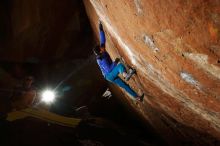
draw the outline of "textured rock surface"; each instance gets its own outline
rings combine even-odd
[[[67,58],[75,57],[73,58],[87,57],[87,50],[83,53],[78,51],[84,46],[85,46],[89,43],[85,41],[91,41],[86,37],[92,37],[89,32],[90,28],[87,23],[86,14],[85,15],[83,4],[77,1],[63,0],[65,1],[53,0],[46,0],[48,1],[41,0],[37,1],[33,0],[28,1],[24,0],[15,0],[11,1],[3,0],[0,4],[1,5],[0,18],[3,23],[0,26],[0,32],[2,32],[0,38],[1,48],[0,53],[1,61],[13,61],[17,62],[36,61],[49,61],[61,59],[65,56]],[[84,35],[85,32],[88,35]]]
[[[147,95],[143,104],[136,106],[131,102],[136,109],[144,116],[147,121],[151,123],[160,134],[172,144],[178,144],[170,139],[175,139],[179,142],[188,145],[206,145],[219,144],[220,134],[220,59],[219,33],[220,25],[220,1],[216,0],[200,0],[188,1],[177,0],[173,1],[155,0],[83,0],[93,28],[98,38],[97,25],[99,19],[103,22],[107,38],[107,48],[112,58],[120,56],[124,58],[128,64],[132,65],[137,69],[141,87],[144,91]],[[140,87],[136,84],[132,84],[137,91]]]

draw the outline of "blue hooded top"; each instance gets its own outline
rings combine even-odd
[[[117,64],[114,62],[113,62],[108,53],[108,52],[105,51],[105,52],[101,54],[102,55],[96,58],[97,60],[97,62],[101,70],[104,77],[107,75],[105,74],[107,74],[112,71],[112,70]],[[101,46],[105,46],[106,38],[105,39],[105,34],[103,30],[102,26],[101,24],[101,27],[99,27],[100,44]]]
[[[112,60],[107,52],[103,52],[105,53],[102,53],[101,57],[97,57],[97,62],[101,70],[104,77],[106,76],[106,74],[110,73],[117,64],[114,62]]]

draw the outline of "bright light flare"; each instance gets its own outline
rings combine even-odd
[[[50,103],[54,101],[55,97],[55,93],[54,92],[50,90],[47,90],[43,92],[42,95],[42,101],[48,103]]]

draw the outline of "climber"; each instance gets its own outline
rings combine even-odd
[[[36,100],[37,92],[36,88],[33,85],[34,80],[33,76],[29,75],[28,75],[23,79],[22,84],[16,86],[13,91],[11,97],[11,102],[12,110],[16,110],[25,108],[33,105],[34,101]]]
[[[125,66],[121,63],[119,63],[120,58],[116,58],[114,62],[113,62],[108,53],[105,49],[105,44],[106,40],[105,35],[102,24],[100,21],[99,26],[99,31],[100,41],[100,45],[98,45],[93,49],[95,56],[96,54],[96,59],[98,64],[105,79],[115,84],[124,89],[135,99],[139,101],[141,101],[143,100],[144,94],[143,94],[139,96],[134,90],[130,88],[130,86],[121,79],[118,75],[121,74],[127,82],[135,73],[135,69],[130,68],[127,73]]]

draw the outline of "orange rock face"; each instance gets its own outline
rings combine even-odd
[[[143,103],[138,106],[133,105],[152,126],[166,139],[172,144],[170,141],[174,137],[180,142],[190,141],[191,144],[202,145],[214,144],[220,137],[220,55],[219,33],[220,27],[220,1],[214,0],[200,0],[188,1],[177,0],[173,1],[169,0],[147,0],[84,0],[85,7],[93,28],[98,37],[98,19],[102,20],[107,37],[107,48],[112,58],[118,57],[122,57],[126,60],[127,64],[134,66],[137,70],[138,74],[139,85],[130,83],[137,91],[140,87],[145,92],[146,96]]]

